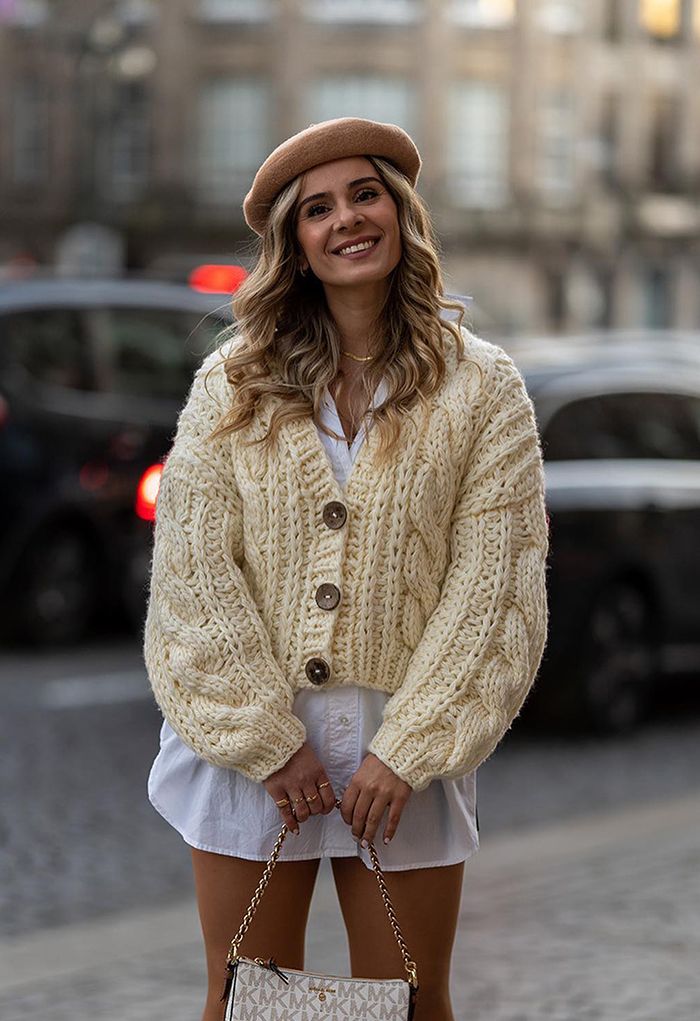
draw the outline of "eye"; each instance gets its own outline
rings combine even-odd
[[[321,214],[328,209],[327,204],[321,203],[316,203],[307,207],[306,214],[307,218],[313,217]]]
[[[377,197],[379,193],[375,188],[371,187],[364,187],[355,195],[356,199],[361,201],[366,200],[369,198]]]

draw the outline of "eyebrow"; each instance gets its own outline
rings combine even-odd
[[[366,176],[352,181],[347,184],[347,190],[351,190],[361,184],[373,181],[382,184],[381,180],[374,176]],[[304,199],[299,206],[299,210],[307,203],[327,197],[330,193],[326,191],[327,192],[316,193]]]

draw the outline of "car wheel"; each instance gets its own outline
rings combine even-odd
[[[81,639],[89,630],[95,615],[98,592],[94,554],[88,539],[74,528],[60,527],[35,538],[25,552],[15,575],[13,625],[12,629],[17,637],[36,645],[64,644]]]
[[[583,635],[583,645],[576,670],[579,708],[588,727],[600,732],[621,733],[633,730],[644,717],[648,708],[655,669],[655,647],[649,601],[639,589],[628,583],[619,582],[606,588],[598,597],[590,613]]]

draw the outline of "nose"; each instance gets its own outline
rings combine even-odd
[[[336,215],[336,225],[339,230],[342,227],[347,228],[358,224],[362,222],[364,218],[362,212],[355,207],[350,203],[341,203],[337,206]]]

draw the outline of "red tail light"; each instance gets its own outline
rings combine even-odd
[[[0,429],[5,425],[9,418],[9,406],[6,400],[0,395]]]
[[[157,464],[149,467],[143,474],[138,484],[135,503],[135,511],[138,517],[147,521],[154,521],[155,517],[157,498],[164,464]]]
[[[234,293],[246,277],[248,272],[240,265],[226,265],[208,264],[196,267],[189,275],[189,286],[196,291],[204,293]]]

